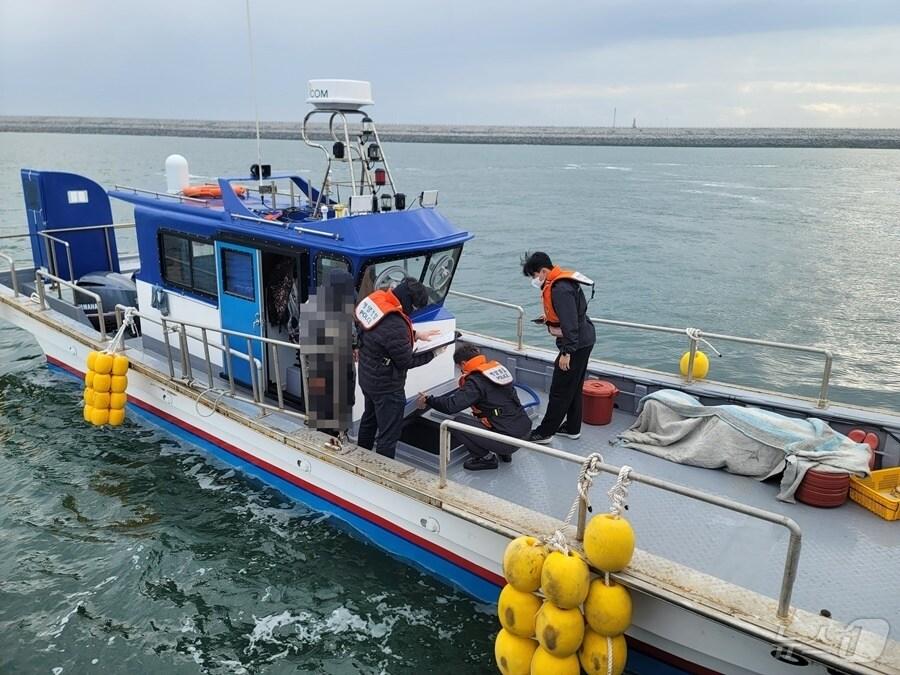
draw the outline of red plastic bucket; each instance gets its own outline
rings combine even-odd
[[[609,424],[612,418],[615,398],[619,391],[613,384],[607,381],[593,379],[584,381],[583,388],[583,421],[588,424],[595,425],[604,425]]]

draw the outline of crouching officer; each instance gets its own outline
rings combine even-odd
[[[429,363],[443,348],[417,354],[413,350],[416,339],[429,341],[432,333],[416,334],[409,318],[410,314],[428,304],[427,288],[415,278],[407,277],[391,290],[376,290],[356,306],[355,315],[362,330],[358,336],[359,348],[358,372],[360,387],[364,396],[365,406],[358,433],[358,446],[368,449],[375,447],[378,454],[393,458],[402,431],[406,401],[405,390],[407,370]]]
[[[515,391],[512,375],[504,366],[495,361],[488,361],[478,348],[472,345],[462,344],[454,352],[454,361],[462,372],[458,389],[440,396],[419,395],[418,404],[419,409],[432,408],[444,414],[456,414],[470,406],[476,420],[467,415],[456,415],[455,420],[474,427],[483,427],[500,434],[519,439],[526,439],[531,431],[531,423]],[[454,445],[463,444],[471,455],[464,463],[464,468],[475,471],[498,468],[498,457],[505,462],[511,461],[511,456],[518,448],[512,445],[455,430],[451,432]]]

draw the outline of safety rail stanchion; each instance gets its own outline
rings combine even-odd
[[[169,330],[166,318],[161,318],[162,332],[166,350],[167,360],[170,378],[174,379],[175,375],[173,357],[171,349],[171,344],[169,338]]]
[[[777,616],[782,619],[788,616],[793,588],[796,578],[802,539],[802,532],[796,522],[788,517],[697,490],[637,473],[632,472],[628,475],[630,480],[736,512],[786,528],[790,534],[778,604]],[[576,464],[581,466],[586,458],[582,456],[500,434],[447,419],[440,423],[439,489],[447,487],[447,465],[449,460],[450,430],[455,429],[461,432],[494,440]],[[599,462],[595,466],[601,471],[616,475],[621,471],[621,467]],[[579,509],[584,505],[582,500]]]
[[[187,338],[186,329],[184,325],[180,323],[179,328],[179,335],[181,356],[182,368],[182,378],[186,381],[190,382],[193,378],[192,373],[192,365],[190,361],[190,353]]]
[[[214,378],[209,348],[208,337],[206,328],[201,328],[201,336],[203,344],[205,361],[207,366],[208,384],[209,388],[213,388],[214,384]]]
[[[226,368],[230,391],[233,396],[236,392],[236,387],[233,372],[233,363],[230,342],[227,335],[223,341],[225,348],[225,354]]]
[[[272,349],[273,363],[277,399],[280,408],[283,407],[283,393],[281,383],[280,366],[278,354],[278,349],[277,345],[270,345]]]
[[[253,354],[253,349],[252,340],[248,337],[246,340],[249,372],[254,401],[261,401],[261,396],[259,392],[260,387],[257,381],[256,364],[256,360]]]
[[[44,279],[52,281],[58,285],[58,287],[64,286],[73,292],[73,301],[72,306],[79,307],[74,302],[75,294],[80,293],[94,300],[97,306],[98,329],[103,342],[107,341],[107,333],[105,325],[105,314],[101,296],[94,292],[80,287],[73,283],[39,269],[35,271],[35,285],[38,290],[39,299],[42,309],[47,309],[45,288],[44,287]],[[60,288],[60,300],[69,305],[68,301],[62,301]]]
[[[492,305],[517,310],[517,351],[523,351],[524,347],[524,337],[525,311],[521,306],[492,299],[485,297],[453,290],[449,290],[447,294],[481,302]]]
[[[10,255],[0,252],[0,258],[4,259],[8,263],[10,268],[11,284],[13,289],[14,297],[18,297],[20,294],[14,259]]]

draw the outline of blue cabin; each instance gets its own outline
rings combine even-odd
[[[253,164],[248,175],[222,178],[212,184],[190,185],[186,160],[177,155],[166,159],[167,191],[116,186],[107,195],[132,204],[140,265],[132,274],[134,303],[141,313],[160,320],[169,319],[303,345],[300,316],[314,306],[315,296],[331,270],[340,269],[353,277],[358,300],[378,288],[388,288],[410,275],[427,287],[431,303],[412,317],[415,326],[455,332],[455,318],[444,306],[464,244],[472,235],[454,226],[436,208],[437,192],[427,191],[410,200],[396,189],[374,125],[354,101],[341,100],[339,90],[328,100],[318,100],[302,124],[303,141],[326,154],[324,180],[316,185],[298,175],[272,174],[268,165]],[[35,263],[74,283],[106,274],[121,279],[108,198],[97,183],[73,174],[24,170],[23,177]],[[294,353],[274,360],[260,342],[230,337],[229,348],[248,357],[227,364],[219,351],[207,356],[243,386],[254,385],[250,354],[262,364],[259,382],[268,393],[279,383],[285,394],[302,402],[302,378]],[[453,377],[452,355],[446,352],[426,366],[409,372],[407,397],[447,382]],[[170,347],[159,323],[147,321],[141,326],[144,348],[162,353]],[[325,144],[310,140],[308,122],[316,115],[328,117],[331,140]],[[191,334],[185,344],[192,358],[204,359],[204,345]],[[108,316],[114,303],[103,301]],[[361,414],[359,395],[354,420]],[[60,201],[55,211],[46,206]]]

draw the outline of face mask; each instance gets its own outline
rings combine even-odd
[[[535,277],[531,279],[531,284],[534,288],[538,290],[542,290],[543,283],[540,278],[541,277]]]

